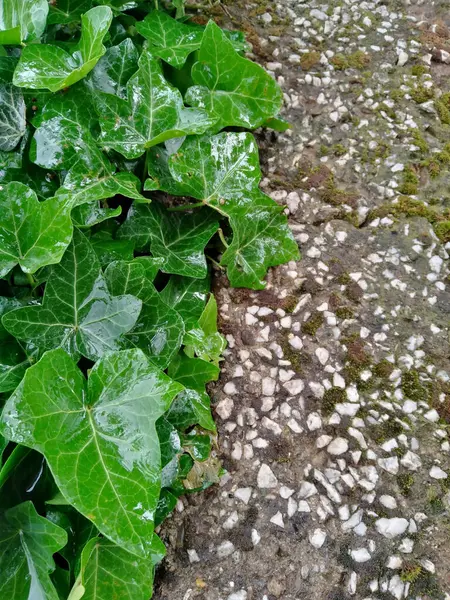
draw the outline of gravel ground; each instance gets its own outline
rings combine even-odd
[[[217,452],[228,472],[218,484],[201,495],[183,498],[161,534],[170,549],[158,576],[157,600],[308,600],[450,598],[450,363],[449,359],[450,143],[450,18],[448,2],[331,0],[325,3],[297,0],[249,3],[231,0],[213,10],[213,17],[226,25],[245,30],[253,46],[254,58],[274,74],[286,94],[283,114],[293,125],[287,133],[258,132],[265,176],[263,188],[286,208],[303,260],[271,271],[265,291],[231,290],[219,274],[216,283],[222,330],[229,342],[220,382],[212,392],[219,432]]]

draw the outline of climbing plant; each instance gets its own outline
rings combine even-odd
[[[250,129],[275,123],[282,103],[282,92],[269,74],[245,57],[246,41],[240,32],[223,30],[211,20],[205,27],[188,20],[180,0],[160,7],[136,0],[51,0],[0,0],[0,443],[0,596],[13,600],[112,600],[147,600],[152,594],[154,568],[166,550],[154,531],[174,508],[180,495],[204,489],[220,477],[220,464],[214,454],[215,428],[205,384],[217,379],[225,342],[217,327],[217,304],[210,291],[211,265],[226,272],[231,286],[261,289],[267,269],[299,256],[281,207],[261,191],[258,149]]]

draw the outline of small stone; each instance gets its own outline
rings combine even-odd
[[[223,524],[222,527],[227,530],[230,530],[235,527],[239,520],[238,513],[235,511],[233,511]]]
[[[246,591],[242,589],[237,592],[235,592],[228,596],[227,600],[247,600],[247,593]]]
[[[251,536],[252,542],[254,546],[258,545],[258,544],[260,541],[261,537],[256,529],[252,529]]]
[[[307,420],[307,426],[310,431],[314,431],[320,429],[322,426],[322,420],[320,415],[316,412],[313,412],[308,415]]]
[[[327,535],[325,531],[321,529],[317,528],[312,532],[310,532],[308,536],[310,544],[317,549],[321,548],[325,542]]]
[[[274,394],[276,385],[276,381],[273,379],[269,377],[264,377],[262,380],[262,394],[266,396],[271,396]]]
[[[280,495],[283,499],[287,499],[291,497],[294,492],[294,490],[287,487],[283,485],[284,486],[281,486],[279,491]]]
[[[349,446],[347,440],[343,438],[340,437],[336,438],[328,445],[327,450],[330,454],[335,455],[341,455],[347,452]]]
[[[398,473],[399,468],[399,464],[398,457],[387,457],[389,458],[382,459],[378,459],[378,465],[383,469],[389,473],[395,475]]]
[[[437,466],[433,466],[430,470],[429,474],[433,479],[440,480],[446,479],[448,477],[447,473]]]
[[[267,12],[266,12],[261,15],[261,19],[264,23],[268,24],[272,22],[272,16]]]
[[[408,60],[409,57],[407,53],[403,51],[401,51],[398,56],[397,65],[401,67],[405,65]]]
[[[247,505],[250,499],[252,493],[252,489],[251,487],[247,487],[245,488],[240,488],[235,491],[234,494],[235,497],[243,502]]]
[[[371,559],[371,556],[369,552],[366,548],[358,548],[360,549],[351,550],[350,554],[352,558],[355,562],[361,563],[365,563]]]
[[[232,542],[228,540],[226,540],[219,545],[217,549],[217,554],[219,558],[223,558],[228,556],[231,555],[234,551],[234,546]]]
[[[303,391],[304,387],[304,384],[302,380],[298,379],[294,379],[283,384],[283,387],[287,390],[289,394],[293,396],[299,394]]]
[[[219,402],[215,410],[223,420],[227,420],[231,415],[232,409],[233,411],[234,404],[233,400],[230,398],[225,398]]]
[[[321,364],[324,365],[326,364],[329,358],[329,353],[327,349],[325,348],[320,347],[315,350],[315,353]]]
[[[385,507],[389,509],[393,509],[397,508],[397,504],[396,500],[393,496],[387,495],[381,495],[379,499],[381,504]]]
[[[382,535],[388,539],[392,539],[403,534],[407,530],[408,526],[408,521],[403,518],[398,518],[383,518],[379,519],[375,522],[375,526],[378,532]]]
[[[280,527],[280,528],[284,528],[284,523],[282,515],[280,511],[278,511],[270,520],[270,522]]]
[[[410,451],[407,451],[400,461],[403,466],[412,471],[417,471],[421,467],[422,463],[420,457],[416,454]]]
[[[300,487],[299,494],[298,494],[300,498],[305,499],[309,498],[314,495],[315,495],[319,492],[318,491],[316,487],[313,483],[305,481],[301,483]]]
[[[259,488],[274,488],[278,486],[278,481],[276,477],[268,465],[263,463],[260,468],[257,477],[257,483]]]
[[[188,549],[187,551],[189,559],[189,562],[192,563],[200,562],[200,559],[195,549]]]

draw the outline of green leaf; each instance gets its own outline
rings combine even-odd
[[[154,567],[163,558],[163,546],[155,535],[154,552],[150,558],[141,558],[131,555],[123,549],[108,540],[99,538],[91,540],[83,550],[81,574],[79,584],[84,590],[83,600],[110,600],[114,597],[121,600],[147,600],[151,597],[153,588]]]
[[[168,367],[168,374],[172,379],[181,383],[186,388],[190,388],[199,391],[204,391],[204,387],[206,383],[217,380],[220,372],[220,370],[216,365],[200,359],[190,358],[184,355],[178,354]]]
[[[183,447],[192,457],[196,461],[202,462],[207,460],[211,453],[211,438],[207,435],[198,435],[194,429],[194,431],[182,436],[182,441]]]
[[[150,147],[172,138],[191,134],[204,133],[213,123],[204,110],[184,108],[181,93],[164,79],[160,62],[144,49],[139,61],[139,70],[127,83],[127,100],[115,95],[97,91],[95,98],[102,132],[100,139],[105,146],[116,150],[129,159],[139,157]]]
[[[0,151],[10,151],[14,149],[26,131],[25,104],[21,91],[9,84],[0,84]]]
[[[283,132],[292,128],[292,126],[289,122],[284,119],[280,117],[274,117],[266,120],[262,125],[264,127],[270,128],[274,130],[279,132]]]
[[[198,424],[204,429],[215,432],[216,428],[214,421],[211,414],[210,403],[210,398],[206,392],[200,392],[192,389],[188,389],[182,391],[175,399],[165,416],[168,421],[178,430],[183,431],[194,425]]]
[[[123,337],[127,344],[145,351],[153,363],[162,368],[166,368],[180,348],[183,340],[184,330],[183,321],[176,311],[168,306],[163,302],[148,276],[148,270],[139,258],[131,262],[120,261],[111,263],[105,270],[105,276],[110,290],[116,294],[132,294],[140,299],[143,304],[142,309],[135,327]]]
[[[217,303],[212,293],[202,314],[199,319],[198,326],[186,333],[184,340],[186,354],[191,358],[195,355],[205,361],[212,362],[217,366],[221,358],[222,353],[226,347],[226,340],[217,330]]]
[[[0,583],[0,592],[3,598],[9,598],[16,600],[58,600],[58,596],[49,575],[55,568],[52,555],[62,548],[67,542],[67,535],[65,531],[43,517],[39,516],[31,502],[25,502],[6,511],[0,519],[0,572],[2,576]]]
[[[11,182],[1,187],[0,194],[1,219],[0,224],[0,278],[5,275],[18,263],[25,273],[33,273],[45,265],[59,263],[72,237],[72,223],[70,217],[70,206],[63,200],[57,197],[39,202],[35,193],[23,183]]]
[[[192,213],[168,212],[160,203],[154,202],[150,205],[135,205],[131,207],[126,220],[119,230],[118,237],[124,239],[135,240],[137,250],[143,250],[149,246],[153,256],[163,258],[164,262],[161,268],[163,272],[198,278],[204,278],[207,274],[207,267],[204,248],[218,228],[218,222],[213,213],[206,208]]]
[[[86,81],[88,85],[94,92],[99,91],[119,96],[121,98],[127,98],[127,84],[132,75],[134,75],[138,68],[139,53],[130,38],[127,38],[120,43],[107,49],[105,54],[99,61],[91,72]]]
[[[81,16],[91,8],[93,3],[92,0],[58,0],[50,5],[50,9],[48,17],[48,24],[69,24],[80,20]]]
[[[34,44],[26,46],[23,51],[20,60],[13,77],[13,82],[15,86],[36,89],[46,88],[54,92],[70,86],[86,76],[94,67],[106,50],[102,43],[111,23],[112,17],[112,10],[106,6],[100,6],[91,9],[82,16],[82,31],[80,40],[72,54],[55,45],[43,44]]]
[[[110,262],[122,260],[129,261],[133,260],[134,252],[134,242],[127,240],[114,240],[111,234],[107,235],[104,231],[92,237],[91,236],[90,241],[102,267],[106,267]]]
[[[157,56],[175,68],[181,68],[184,64],[188,55],[200,47],[203,34],[203,28],[193,25],[182,23],[172,18],[166,13],[158,11],[153,11],[146,16],[144,20],[136,24],[136,28],[139,33],[148,40],[151,46],[150,49],[153,55]]]
[[[121,336],[132,328],[136,322],[142,305],[141,301],[130,295],[112,297],[109,293],[97,259],[91,245],[82,233],[75,229],[73,241],[63,257],[61,264],[54,268],[46,285],[42,306],[31,306],[15,309],[3,316],[3,326],[16,338],[34,342],[42,351],[60,347],[77,359],[80,354],[95,361],[105,352],[119,349],[122,343]]]
[[[120,206],[114,209],[112,208],[102,208],[97,200],[93,202],[89,202],[81,206],[77,206],[71,213],[72,220],[75,226],[79,228],[89,228],[106,220],[120,215],[122,211],[122,207]]]
[[[73,169],[67,176],[62,187],[57,191],[57,195],[66,195],[70,196],[72,202],[72,206],[76,207],[87,202],[97,201],[113,197],[119,195],[134,199],[139,202],[149,203],[150,200],[141,195],[139,191],[140,185],[139,179],[131,173],[126,172],[122,172],[114,174],[107,173],[102,175],[91,176],[86,173],[78,173]]]
[[[88,383],[73,361],[62,349],[46,352],[38,363],[28,369],[22,382],[6,403],[2,415],[0,431],[6,438],[36,449],[45,456],[58,486],[62,493],[73,506],[96,525],[101,532],[120,546],[124,550],[143,557],[151,555],[154,550],[152,543],[154,525],[153,521],[160,490],[160,451],[154,423],[166,411],[174,397],[182,387],[150,364],[142,352],[136,349],[107,354],[91,369]]]
[[[278,114],[281,108],[283,96],[280,88],[276,82],[262,67],[243,57],[234,49],[233,44],[215,23],[210,21],[205,30],[198,56],[198,62],[192,67],[192,78],[196,85],[188,90],[185,97],[186,103],[206,110],[216,121],[215,125],[216,131],[228,126],[238,126],[253,129],[263,124],[265,120]]]
[[[9,337],[0,344],[0,393],[14,390],[20,382],[26,370],[30,364],[30,362],[21,345],[13,338]]]
[[[49,7],[47,0],[0,0],[0,44],[11,45],[18,45],[26,41],[28,42],[39,38],[44,31]]]
[[[161,299],[169,306],[175,309],[180,315],[184,322],[186,331],[196,326],[206,304],[210,288],[210,282],[209,278],[201,279],[195,279],[186,277],[172,276],[166,286],[161,293]]]
[[[151,151],[149,166],[150,175],[159,183],[161,188],[171,194],[190,196],[199,200],[229,218],[233,234],[231,243],[222,256],[221,264],[226,265],[231,284],[236,287],[264,288],[263,279],[268,267],[299,258],[298,248],[279,205],[260,191],[258,185],[261,178],[257,145],[251,133],[227,133],[212,136],[188,137],[178,151],[170,155],[155,149]]]

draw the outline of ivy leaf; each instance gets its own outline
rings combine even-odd
[[[172,138],[192,134],[204,133],[214,121],[201,109],[184,108],[181,93],[164,79],[160,62],[144,49],[139,61],[139,70],[127,83],[127,100],[115,95],[97,91],[95,96],[102,132],[100,139],[105,146],[115,149],[128,159],[140,157],[146,149]]]
[[[126,220],[119,230],[118,238],[135,240],[137,250],[141,250],[149,246],[153,256],[163,258],[164,262],[160,269],[164,272],[190,277],[203,278],[207,276],[207,266],[204,249],[207,244],[218,228],[218,223],[213,213],[206,208],[189,214],[176,212],[168,212],[160,203],[154,202],[150,205],[133,205],[129,211]]]
[[[99,61],[91,72],[86,81],[88,85],[94,92],[99,91],[115,95],[126,99],[127,95],[127,84],[132,75],[134,75],[138,68],[139,53],[130,38],[126,38],[120,44],[110,47]]]
[[[136,24],[136,28],[139,33],[148,40],[151,45],[150,49],[153,55],[157,56],[172,66],[178,69],[182,67],[186,61],[187,56],[200,47],[203,34],[203,28],[193,25],[183,23],[172,18],[166,13],[158,11],[153,11],[146,16],[144,20]]]
[[[70,86],[86,76],[94,67],[106,50],[102,43],[111,23],[112,17],[112,10],[106,6],[98,6],[90,10],[82,16],[82,31],[80,40],[74,52],[70,54],[58,46],[46,44],[34,44],[26,46],[23,50],[13,78],[14,85],[33,89],[45,88],[54,92]]]
[[[72,223],[70,217],[70,206],[63,200],[57,197],[39,202],[35,193],[27,186],[18,182],[11,182],[1,187],[0,194],[0,203],[2,214],[0,225],[0,278],[5,275],[18,263],[25,273],[33,273],[45,265],[59,263],[72,237]]]
[[[184,330],[183,321],[176,311],[165,304],[161,299],[159,294],[153,285],[144,265],[139,259],[129,262],[119,261],[109,264],[105,271],[105,276],[110,290],[116,294],[131,294],[139,298],[143,304],[140,315],[134,328],[124,336],[125,341],[131,346],[144,350],[154,364],[165,369],[180,348],[183,340]]]
[[[182,436],[181,440],[183,445],[183,449],[187,451],[192,457],[196,461],[202,462],[207,460],[211,453],[211,438],[207,435],[199,435],[195,430]]]
[[[13,338],[9,337],[0,344],[0,393],[14,390],[21,381],[26,370],[30,364],[30,362],[21,345]]]
[[[115,240],[110,233],[105,232],[101,232],[90,238],[90,241],[102,267],[106,266],[111,262],[121,260],[129,261],[133,260],[134,252],[134,242],[130,240]]]
[[[112,297],[109,293],[101,271],[99,262],[91,245],[82,233],[75,229],[73,239],[60,264],[54,268],[46,285],[42,306],[28,306],[10,311],[3,316],[3,326],[16,338],[34,342],[42,350],[62,347],[71,355],[77,358],[81,355],[96,361],[105,352],[119,349],[121,345],[121,336],[132,328],[136,322],[142,305],[141,301],[130,295]]]
[[[76,207],[87,202],[96,201],[114,197],[116,195],[120,195],[134,199],[138,202],[148,203],[150,200],[141,195],[138,189],[140,186],[140,181],[134,174],[126,172],[100,174],[93,176],[83,173],[78,173],[73,169],[67,176],[62,187],[57,192],[58,196],[66,195],[71,198],[72,206]]]
[[[58,0],[50,5],[50,9],[48,17],[48,24],[69,24],[80,20],[81,16],[91,8],[93,3],[92,0]]]
[[[211,294],[207,304],[198,322],[198,326],[187,332],[184,339],[185,346],[185,352],[191,359],[195,355],[205,361],[212,362],[217,366],[221,358],[222,353],[226,347],[226,343],[225,339],[217,330],[217,304],[213,295]]]
[[[172,276],[166,286],[161,293],[161,299],[169,306],[175,309],[180,315],[184,322],[186,331],[196,326],[206,304],[210,288],[210,283],[209,278],[202,279],[198,279],[176,276]]]
[[[71,213],[72,220],[75,226],[79,228],[89,228],[106,220],[120,215],[122,211],[122,207],[120,206],[116,208],[105,208],[101,207],[98,201],[85,203],[81,206],[77,206]]]
[[[25,502],[6,511],[0,520],[0,570],[2,577],[0,584],[0,590],[2,597],[17,600],[58,600],[58,596],[49,575],[55,568],[52,555],[62,548],[67,542],[67,535],[65,531],[43,517],[39,516],[31,502]]]
[[[144,557],[154,554],[153,521],[160,490],[160,451],[154,423],[166,410],[182,386],[170,379],[150,363],[140,350],[130,350],[107,354],[95,364],[90,373],[88,382],[71,358],[61,348],[46,353],[38,363],[28,369],[22,382],[6,403],[2,414],[0,431],[6,438],[37,450],[45,456],[59,489],[70,503],[97,526],[100,532],[118,544],[125,551]]]
[[[210,399],[207,393],[203,391],[201,392],[191,389],[186,389],[179,394],[174,401],[165,416],[168,421],[178,430],[183,431],[194,425],[198,424],[204,429],[215,432],[216,428],[211,412],[210,405]]]
[[[235,287],[263,288],[265,284],[262,280],[268,268],[298,258],[298,248],[279,205],[260,191],[258,185],[261,177],[257,145],[251,133],[227,133],[212,136],[188,137],[177,152],[169,155],[156,149],[150,152],[149,171],[161,188],[169,193],[196,198],[228,218],[233,232],[232,242],[223,254],[221,264],[227,266],[230,283]]]
[[[90,540],[83,550],[81,562],[81,569],[79,585],[84,591],[83,600],[111,600],[111,593],[121,600],[148,600],[152,594],[154,574],[154,566],[164,557],[164,548],[155,535],[154,537],[157,541],[151,557],[144,559],[131,555],[126,551],[108,540],[98,538]]]
[[[38,39],[44,31],[49,8],[47,0],[0,0],[0,44],[5,45],[18,45],[23,42]]]
[[[168,370],[168,374],[172,379],[181,383],[185,388],[189,388],[200,391],[203,391],[206,383],[217,380],[221,370],[215,365],[209,362],[200,359],[192,358],[179,354],[174,359],[169,366]]]
[[[10,151],[14,149],[26,131],[26,122],[25,115],[26,109],[24,100],[21,91],[9,84],[0,84],[0,150],[5,151]]]
[[[278,114],[281,107],[283,98],[281,90],[276,82],[262,67],[243,57],[234,49],[233,44],[214,22],[210,21],[205,29],[198,55],[198,61],[193,65],[191,75],[196,85],[188,89],[185,98],[187,104],[205,109],[216,121],[215,125],[216,131],[228,126],[238,126],[253,129],[261,125],[265,120]]]

